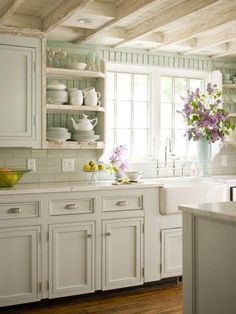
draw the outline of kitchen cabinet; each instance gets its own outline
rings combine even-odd
[[[102,278],[102,289],[105,290],[125,287],[137,285],[141,285],[143,281],[143,218],[136,218],[132,219],[126,219],[103,221],[103,256],[102,267],[103,271]]]
[[[44,147],[54,149],[60,148],[79,149],[104,149],[105,133],[105,63],[101,61],[101,65],[103,72],[99,72],[83,70],[79,70],[59,68],[46,68],[46,74],[48,82],[53,79],[60,80],[68,87],[76,86],[80,89],[90,86],[94,86],[96,90],[101,93],[101,106],[78,106],[67,104],[62,105],[46,104],[46,116],[47,114],[46,124],[44,127],[45,131],[47,127],[63,127],[68,128],[70,132],[73,132],[72,124],[70,120],[72,116],[77,122],[79,115],[84,113],[92,118],[96,117],[98,118],[98,122],[94,130],[96,135],[100,135],[100,140],[93,142],[80,142],[69,140],[63,143],[50,142],[46,140],[46,132],[44,135]]]
[[[0,115],[0,147],[32,147],[39,148],[41,145],[41,48],[41,39],[19,37],[0,34],[0,83],[1,104]]]
[[[30,302],[44,298],[54,298],[93,292],[97,290],[106,290],[140,285],[146,282],[160,280],[160,272],[158,268],[160,261],[159,226],[158,221],[160,217],[158,210],[158,188],[154,187],[148,188],[138,186],[120,187],[107,186],[102,187],[90,186],[78,186],[83,190],[79,191],[76,186],[69,188],[67,184],[61,189],[41,185],[39,189],[41,192],[33,193],[30,186],[30,191],[27,195],[27,189],[15,195],[1,195],[0,210],[0,265],[3,266],[0,271],[0,306]],[[15,190],[6,191],[15,194]],[[7,277],[12,278],[9,283]]]
[[[22,227],[3,228],[0,230],[0,306],[4,306],[14,304],[37,301],[41,299],[40,267],[40,244],[39,242],[40,226],[33,226],[31,227],[26,226]]]
[[[236,84],[223,84],[223,93],[222,97],[225,110],[231,114],[229,115],[233,118],[236,118],[236,109],[235,105],[236,101]]]
[[[94,281],[95,244],[94,237],[95,239],[94,222],[75,223],[54,225],[50,225],[49,230],[49,297],[51,298],[92,292],[95,290]]]
[[[182,228],[173,228],[171,229],[161,230],[161,277],[164,278],[177,276],[181,276],[182,274]]]

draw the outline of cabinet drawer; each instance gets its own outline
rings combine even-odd
[[[125,196],[109,197],[104,197],[103,200],[103,210],[104,212],[109,211],[115,211],[132,210],[136,210],[143,209],[143,196],[141,195],[133,195],[129,196]]]
[[[49,202],[49,215],[53,216],[54,215],[65,215],[76,214],[89,213],[93,213],[94,211],[94,199],[90,198],[92,199],[86,199],[66,200],[54,200]]]
[[[35,201],[37,202],[31,202],[23,203],[19,202],[11,203],[0,203],[0,219],[14,219],[25,218],[38,217],[39,215],[39,202]]]

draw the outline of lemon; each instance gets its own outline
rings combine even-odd
[[[9,174],[7,182],[8,182],[8,184],[12,186],[17,182],[18,178],[17,174],[13,173]]]
[[[84,164],[83,169],[83,171],[91,171],[91,168],[89,164]]]
[[[104,164],[99,164],[98,167],[99,172],[100,171],[105,170],[105,168]]]
[[[98,171],[98,167],[95,163],[91,168],[92,171]]]

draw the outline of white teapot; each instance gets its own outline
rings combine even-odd
[[[97,117],[93,119],[88,119],[88,116],[84,114],[82,114],[82,118],[78,120],[77,124],[73,118],[71,118],[71,119],[73,126],[74,130],[79,131],[89,131],[93,130],[93,129],[96,125],[98,121],[98,119]]]
[[[101,99],[101,93],[96,91],[94,87],[90,87],[83,90],[84,97],[84,101],[86,106],[94,106],[101,105],[100,97]]]

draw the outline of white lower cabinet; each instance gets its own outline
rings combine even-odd
[[[164,278],[178,276],[182,275],[182,228],[172,228],[174,229],[169,229],[161,230],[161,277]]]
[[[33,227],[18,227],[4,228],[0,229],[0,306],[4,306],[14,304],[37,301],[41,299],[40,282],[40,246],[39,242],[40,226],[35,226]]]
[[[95,252],[94,239],[95,235],[94,230],[94,222],[84,222],[82,223],[58,224],[50,225],[49,228],[49,297],[51,298],[92,292],[95,290],[94,285],[94,272]]]
[[[143,284],[143,218],[136,218],[134,219],[116,219],[107,221],[103,221],[103,241],[102,250],[103,254],[102,263],[102,289],[106,290]]]

